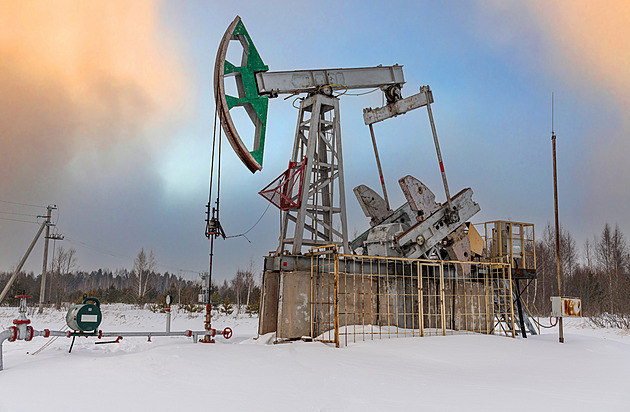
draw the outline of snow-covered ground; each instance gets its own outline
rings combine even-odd
[[[269,344],[265,335],[256,341],[257,317],[214,317],[213,328],[230,326],[235,333],[229,341],[219,337],[216,344],[194,344],[190,338],[172,337],[154,337],[150,343],[144,338],[124,338],[119,344],[95,345],[96,338],[77,338],[72,353],[68,353],[70,338],[59,338],[36,355],[31,355],[50,340],[39,337],[30,342],[3,343],[5,371],[0,372],[0,412],[36,410],[64,411],[73,410],[102,411],[244,410],[269,411],[298,410],[302,411],[481,410],[630,411],[630,391],[627,377],[630,370],[630,338],[624,331],[593,329],[580,320],[565,320],[565,344],[557,343],[557,329],[543,330],[543,335],[522,339],[477,335],[392,339],[357,343],[341,349],[320,343]],[[165,327],[165,315],[124,305],[103,305],[104,318],[101,327],[104,331],[162,331]],[[35,329],[62,329],[65,325],[65,312],[47,310],[43,315],[29,314]],[[203,315],[174,312],[171,330],[203,330]],[[0,308],[0,330],[6,329],[17,314],[17,308]]]

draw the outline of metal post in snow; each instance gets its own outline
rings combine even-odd
[[[49,244],[50,228],[51,212],[54,207],[49,205],[47,208],[47,212],[45,224],[46,224],[46,230],[44,246],[44,250],[42,272],[42,276],[40,290],[40,296],[38,312],[40,315],[43,311],[43,305],[45,297],[45,287],[47,267],[48,248]]]
[[[558,296],[562,296],[561,286],[562,270],[560,262],[560,239],[559,228],[558,205],[557,178],[556,155],[556,138],[555,133],[552,132],[553,169],[554,189],[555,228],[556,252],[557,288],[558,286]],[[558,323],[559,329],[559,342],[564,343],[563,330],[563,318],[559,317]]]
[[[556,260],[557,278],[558,296],[562,296],[561,284],[562,274],[562,270],[560,262],[560,238],[559,227],[558,204],[557,176],[556,147],[556,137],[553,125],[553,92],[552,94],[552,134],[551,138],[552,142],[553,164],[554,195],[555,226],[556,250]],[[563,327],[563,318],[559,317],[558,321],[559,331],[559,342],[564,344]]]
[[[43,230],[46,225],[46,222],[43,222],[34,238],[31,243],[25,254],[3,290],[0,294],[0,303],[2,302],[9,290],[11,286],[18,274],[21,270],[31,252]]]

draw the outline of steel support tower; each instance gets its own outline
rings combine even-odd
[[[343,168],[343,162],[338,98],[321,94],[314,94],[301,101],[291,159],[292,162],[305,162],[304,181],[301,190],[301,205],[296,209],[283,211],[280,236],[277,253],[289,252],[294,255],[301,254],[305,248],[336,243],[342,246],[345,253],[349,253]]]

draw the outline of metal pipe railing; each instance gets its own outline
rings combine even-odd
[[[96,337],[100,339],[104,337],[117,337],[115,343],[118,343],[122,337],[146,336],[150,342],[152,336],[174,336],[191,337],[195,343],[200,336],[207,336],[214,337],[218,333],[228,340],[232,335],[232,330],[228,327],[222,330],[213,329],[206,325],[207,330],[199,331],[186,330],[184,331],[170,331],[171,321],[170,304],[167,300],[168,305],[168,309],[166,321],[166,331],[154,331],[136,332],[132,331],[118,332],[103,332],[102,330],[84,331],[52,331],[48,329],[40,330],[35,330],[32,326],[28,326],[31,322],[27,317],[26,299],[32,297],[27,295],[19,295],[15,298],[20,298],[19,315],[13,322],[15,326],[12,326],[8,329],[0,332],[0,371],[3,370],[2,357],[2,345],[5,340],[13,341],[18,340],[30,341],[37,336],[48,338],[52,336],[57,337],[73,337],[71,348],[77,336],[88,337]],[[215,342],[211,339],[204,339],[204,342]],[[112,343],[110,342],[99,342],[102,343]]]
[[[231,328],[226,328],[222,330],[215,329],[200,331],[194,331],[190,330],[182,331],[149,331],[141,332],[135,331],[113,332],[107,332],[99,331],[94,334],[82,334],[70,331],[57,331],[45,329],[43,330],[33,330],[32,336],[30,337],[16,329],[18,332],[14,340],[30,340],[34,337],[40,336],[45,338],[54,337],[76,337],[74,336],[96,337],[99,339],[103,337],[138,337],[145,336],[149,339],[156,336],[161,337],[172,336],[191,337],[195,343],[199,339],[197,338],[208,335],[214,337],[217,333],[228,339],[232,336],[232,332]],[[2,344],[13,337],[15,333],[11,328],[0,332],[0,371],[3,371],[2,350]]]

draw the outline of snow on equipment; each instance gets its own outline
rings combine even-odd
[[[37,330],[30,326],[31,321],[27,316],[27,299],[33,296],[22,294],[15,297],[20,299],[18,317],[12,321],[14,325],[0,333],[0,371],[3,371],[2,348],[4,341],[13,342],[17,340],[31,341],[35,337],[40,336],[45,338],[56,337],[62,337],[73,338],[69,351],[71,352],[76,337],[95,337],[100,340],[95,344],[118,343],[125,337],[146,337],[151,343],[151,337],[174,336],[191,337],[194,343],[207,336],[214,337],[218,334],[229,340],[233,331],[229,328],[219,330],[210,328],[203,331],[170,331],[170,316],[171,312],[170,303],[170,296],[167,297],[167,304],[166,331],[135,331],[107,332],[98,329],[102,320],[102,313],[100,309],[100,302],[97,298],[84,296],[81,304],[71,307],[66,316],[66,322],[71,331],[60,330],[56,331],[47,329]],[[100,341],[105,337],[112,337],[116,340],[108,341]]]

